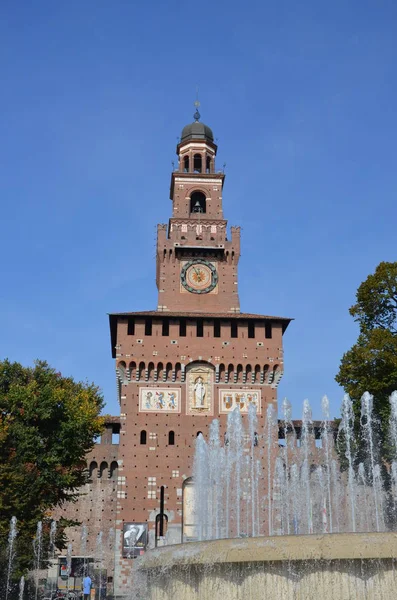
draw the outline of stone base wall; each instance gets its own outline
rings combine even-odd
[[[135,591],[146,600],[212,600],[217,597],[229,600],[318,600],[370,600],[389,599],[394,597],[397,584],[397,534],[380,534],[342,534],[318,536],[293,536],[274,538],[253,538],[245,540],[218,540],[214,542],[194,543],[160,549],[147,553],[137,566],[135,580],[137,589],[132,591],[133,598]]]

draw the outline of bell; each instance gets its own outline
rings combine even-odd
[[[197,200],[193,208],[193,212],[196,213],[200,213],[202,212],[202,208],[200,202]]]

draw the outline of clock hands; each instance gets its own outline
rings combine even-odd
[[[198,280],[198,282],[200,282],[202,278],[201,275],[201,271],[195,267],[193,267],[194,270],[197,276]]]

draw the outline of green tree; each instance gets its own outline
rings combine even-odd
[[[378,421],[378,431],[381,453],[386,460],[390,460],[390,446],[388,442],[388,426],[390,411],[389,397],[392,392],[397,389],[397,262],[381,262],[373,273],[359,286],[356,295],[356,302],[349,311],[359,325],[360,332],[357,341],[350,350],[343,355],[338,373],[335,379],[353,399],[357,433],[360,434],[360,400],[363,393],[368,390],[374,397],[374,412]]]
[[[78,495],[78,489],[86,480],[85,455],[93,446],[95,437],[101,433],[104,419],[99,415],[103,405],[103,398],[98,388],[92,384],[76,382],[71,377],[64,377],[45,362],[36,362],[34,367],[27,367],[6,360],[0,363],[0,543],[3,567],[10,521],[12,516],[16,516],[18,529],[17,546],[18,568],[19,574],[32,566],[32,544],[38,521],[42,521],[44,533],[48,530],[51,509],[66,502],[75,501]],[[63,536],[60,527],[57,542],[62,546]]]

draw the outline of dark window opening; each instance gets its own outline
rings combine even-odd
[[[164,319],[162,322],[162,336],[169,336],[169,323],[168,319]]]
[[[204,328],[203,327],[203,321],[202,319],[198,319],[197,322],[197,337],[203,337]]]
[[[259,442],[258,432],[254,432],[254,444],[253,444],[255,447],[258,446]]]
[[[145,321],[145,335],[147,336],[151,336],[152,334],[152,320],[151,318],[147,318]]]
[[[201,192],[196,191],[192,193],[190,203],[190,212],[193,213],[206,213],[206,199],[205,195]]]
[[[214,337],[215,337],[219,338],[221,335],[221,325],[220,320],[215,320],[214,323]]]
[[[196,437],[200,436],[198,435],[203,435],[201,431],[199,431],[196,433]]]
[[[181,319],[179,323],[179,333],[180,337],[186,337],[186,321],[185,319]]]
[[[146,445],[147,441],[147,434],[145,430],[142,430],[140,433],[140,444],[142,445]]]
[[[231,324],[231,337],[233,338],[237,338],[238,336],[238,326],[236,321],[232,321]]]
[[[272,327],[271,322],[266,321],[265,324],[265,338],[267,339],[271,339],[272,337]]]
[[[195,173],[201,173],[202,171],[202,158],[200,154],[195,154],[193,160],[193,169]]]
[[[170,431],[168,435],[168,445],[175,445],[175,435],[174,431]]]
[[[255,338],[255,323],[253,322],[248,322],[248,338]]]
[[[184,160],[184,172],[189,172],[189,157],[187,156],[185,156],[183,160]]]
[[[130,335],[135,335],[135,320],[134,318],[130,318],[128,319],[127,334]]]
[[[206,173],[210,173],[211,171],[211,159],[212,158],[208,157],[206,159]]]

